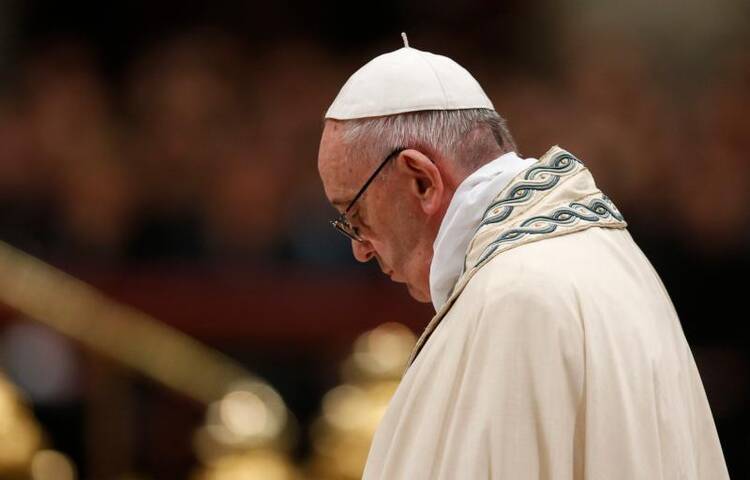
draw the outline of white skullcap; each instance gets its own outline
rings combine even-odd
[[[476,108],[494,109],[493,105],[479,84],[468,71],[450,58],[409,47],[404,34],[405,47],[376,57],[354,73],[344,85],[326,113],[325,118],[330,119],[344,120],[389,115],[407,112],[429,110],[454,110]]]

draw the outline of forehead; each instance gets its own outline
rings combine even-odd
[[[361,186],[358,182],[364,181],[363,176],[364,167],[363,162],[351,162],[348,153],[348,149],[343,136],[344,127],[341,121],[326,120],[321,140],[318,157],[318,169],[326,195],[331,203],[337,206],[343,206],[351,200]]]

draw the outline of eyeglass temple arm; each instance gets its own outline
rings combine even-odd
[[[390,159],[402,152],[405,148],[400,147],[393,150],[381,163],[369,178],[347,207],[344,214],[348,213],[353,206],[366,190],[368,187],[374,180],[382,169],[383,169]]]

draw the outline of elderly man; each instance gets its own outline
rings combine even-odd
[[[364,473],[366,479],[400,480],[437,479],[727,479],[728,475],[704,389],[673,306],[657,274],[629,235],[622,214],[598,188],[582,161],[556,146],[538,159],[519,157],[506,125],[473,77],[453,60],[406,46],[374,59],[352,75],[328,110],[317,163],[328,199],[342,213],[333,225],[350,238],[354,256],[362,263],[374,259],[393,281],[405,283],[414,299],[433,303],[436,313],[419,340],[409,366],[376,433]]]

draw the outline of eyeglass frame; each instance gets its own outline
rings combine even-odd
[[[356,203],[362,196],[370,185],[385,166],[391,159],[396,157],[402,152],[408,149],[406,147],[398,147],[389,153],[375,170],[357,193],[344,211],[335,219],[330,221],[331,225],[338,231],[351,240],[359,242],[363,242],[363,240],[359,235],[355,227],[352,226],[347,216],[349,212]]]

